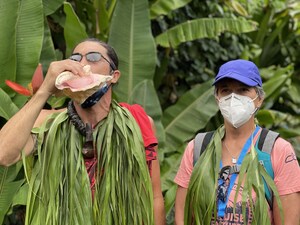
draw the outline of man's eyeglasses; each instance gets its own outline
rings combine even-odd
[[[79,62],[82,60],[83,56],[85,56],[87,61],[90,62],[97,62],[101,60],[102,57],[106,62],[108,62],[110,66],[113,70],[116,70],[116,67],[114,63],[109,61],[108,59],[104,57],[101,53],[97,52],[88,52],[87,54],[83,55],[79,53],[75,53],[70,56],[69,59]]]

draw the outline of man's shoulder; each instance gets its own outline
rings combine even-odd
[[[119,103],[119,105],[128,109],[128,110],[132,115],[136,121],[138,125],[139,126],[143,137],[145,147],[146,146],[153,145],[157,145],[158,141],[156,137],[151,123],[152,121],[151,117],[149,117],[144,109],[141,105],[137,104],[131,104],[133,105],[126,103]]]
[[[137,104],[131,104],[123,102],[121,102],[118,104],[122,107],[126,108],[131,111],[135,111],[142,112],[146,113],[144,109],[141,105]]]
[[[122,102],[118,104],[120,105],[120,106],[125,108],[129,111],[139,124],[139,126],[141,122],[144,123],[150,123],[149,117],[148,115],[142,106],[138,104],[130,104]]]

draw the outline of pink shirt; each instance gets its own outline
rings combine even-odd
[[[281,138],[278,138],[275,143],[273,149],[271,153],[271,157],[272,165],[274,173],[274,181],[278,190],[279,195],[285,195],[297,192],[300,192],[300,168],[293,148],[290,143]],[[194,139],[188,143],[188,144],[183,155],[179,169],[176,176],[174,180],[176,184],[184,188],[188,188],[189,183],[191,174],[193,169],[193,157]],[[242,215],[242,211],[239,211],[236,207],[236,214],[233,215],[232,209],[234,200],[235,192],[235,188],[237,184],[238,176],[231,192],[226,206],[225,215],[221,221],[230,224],[240,224],[243,220]],[[238,206],[242,196],[239,196],[236,205]],[[251,212],[248,211],[248,218],[252,218]],[[253,200],[255,200],[255,195],[253,192]]]

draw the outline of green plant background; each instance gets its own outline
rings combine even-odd
[[[161,178],[168,224],[173,224],[173,206],[175,198],[176,187],[173,182],[185,145],[198,131],[213,130],[223,122],[214,100],[212,83],[214,75],[221,64],[231,59],[242,58],[254,61],[260,69],[266,94],[265,103],[257,115],[258,122],[263,126],[280,132],[281,136],[292,142],[299,158],[300,152],[300,123],[299,119],[300,101],[299,95],[300,85],[299,75],[300,63],[299,51],[300,43],[300,3],[292,0],[258,1],[238,1],[144,0],[75,0],[71,1],[55,0],[0,0],[0,7],[0,87],[0,122],[1,126],[27,102],[28,98],[15,93],[4,84],[7,79],[25,86],[29,84],[37,65],[41,62],[45,75],[50,62],[68,57],[77,42],[89,36],[106,41],[114,47],[120,58],[121,79],[114,91],[114,97],[119,101],[141,104],[149,115],[154,119],[159,140],[159,156],[161,167]],[[22,162],[8,168],[0,168],[0,224],[18,224],[22,219],[28,188],[24,175]],[[64,106],[64,101],[52,97],[44,108],[59,108]]]

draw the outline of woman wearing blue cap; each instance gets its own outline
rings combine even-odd
[[[197,137],[188,143],[175,179],[178,187],[175,204],[175,225],[192,224],[276,224],[299,224],[300,220],[300,169],[293,148],[289,142],[277,136],[275,132],[264,129],[255,123],[255,114],[263,103],[264,95],[261,78],[258,69],[254,63],[246,60],[233,60],[222,65],[214,81],[216,101],[224,119],[224,124],[215,131],[209,139],[203,133],[201,142]],[[199,150],[204,145],[203,149]]]

